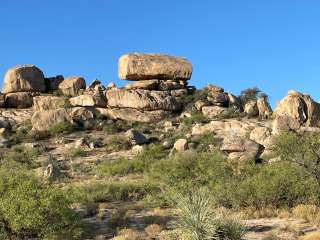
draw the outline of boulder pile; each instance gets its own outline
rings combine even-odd
[[[190,90],[187,81],[191,78],[192,72],[192,66],[190,62],[183,58],[175,57],[166,55],[133,53],[124,55],[119,59],[118,68],[118,75],[121,80],[135,81],[127,84],[122,88],[111,88],[106,91],[106,96],[108,103],[108,108],[101,111],[112,118],[118,118],[131,121],[152,122],[161,120],[171,112],[179,111],[182,107],[179,101],[180,97],[187,95]]]

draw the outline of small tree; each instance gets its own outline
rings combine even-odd
[[[259,92],[260,94],[261,92],[261,90],[259,88],[255,87],[251,88],[249,88],[242,90],[239,97],[241,101],[241,102],[243,105],[252,100],[257,100]]]

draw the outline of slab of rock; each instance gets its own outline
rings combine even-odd
[[[158,86],[159,81],[157,80],[140,80],[142,81],[132,82],[134,83],[129,83],[124,86],[124,88],[128,90],[137,89],[154,90],[155,90],[159,87]]]
[[[4,108],[5,106],[5,95],[1,93],[0,94],[0,108]]]
[[[53,125],[64,122],[71,123],[73,123],[72,119],[64,108],[59,108],[61,109],[42,111],[38,111],[34,113],[31,119],[32,129],[32,130],[41,131],[46,131],[50,129]]]
[[[10,93],[5,95],[5,107],[8,108],[27,108],[32,107],[33,103],[33,98],[31,93],[29,92],[17,92],[15,93]]]
[[[204,116],[208,117],[210,119],[215,119],[219,117],[225,116],[228,112],[229,111],[228,108],[226,108],[218,106],[203,106],[202,108],[202,112]]]
[[[257,109],[258,107],[259,117],[261,117],[263,119],[267,119],[271,117],[273,112],[271,107],[266,98],[262,97],[260,97],[257,101]]]
[[[209,92],[208,95],[207,100],[213,104],[214,105],[221,106],[225,106],[226,108],[229,104],[229,99],[227,94],[226,93],[216,92]]]
[[[52,110],[60,108],[62,108],[66,105],[68,101],[64,97],[50,96],[37,96],[33,98],[33,107],[34,111],[39,111]]]
[[[86,84],[84,78],[75,76],[74,77],[70,77],[62,81],[59,85],[59,90],[66,96],[75,96],[79,94],[81,90],[86,88]]]
[[[17,66],[9,69],[6,73],[4,79],[3,88],[2,92],[4,93],[23,92],[44,92],[45,90],[45,84],[44,75],[42,71],[40,69],[33,65],[19,65]]]
[[[34,112],[32,108],[22,109],[17,109],[11,108],[13,109],[0,109],[0,117],[4,117],[11,125],[12,126],[19,124],[22,124],[30,120]]]
[[[175,57],[166,55],[152,54],[133,53],[131,54],[127,54],[120,57],[118,65],[118,74],[120,79],[135,80],[143,80],[154,79],[165,80],[170,79],[177,80],[187,80],[191,78],[192,72],[192,65],[189,61],[184,58]]]
[[[106,90],[106,95],[108,103],[108,106],[112,107],[123,108],[132,108],[144,110],[162,110],[175,111],[180,110],[181,106],[178,101],[167,92],[161,91],[153,91],[138,89],[140,90],[112,89],[107,91]]]
[[[205,88],[207,90],[211,92],[220,92],[220,93],[224,92],[224,89],[223,88],[212,84],[208,84]]]
[[[278,103],[276,108],[273,114],[275,121],[277,121],[276,125],[278,125],[278,131],[279,129],[281,132],[280,125],[294,126],[297,127],[297,125],[301,126],[310,127],[315,127],[319,123],[320,117],[320,104],[314,101],[310,96],[291,90],[289,91],[287,96]],[[287,123],[283,122],[287,121]]]
[[[128,130],[125,134],[128,139],[131,143],[131,144],[136,145],[142,145],[148,143],[149,141],[143,134],[136,130],[132,129],[131,129],[129,130]]]
[[[115,119],[119,119],[127,121],[136,122],[147,122],[145,123],[157,122],[169,116],[169,112],[161,110],[149,111],[145,111],[129,108],[96,108],[97,111],[99,115],[104,116],[108,118]]]
[[[106,97],[101,93],[97,92],[92,95],[86,94],[80,95],[76,97],[70,98],[70,104],[73,106],[94,107],[92,106],[99,107],[105,107],[107,106],[107,102]]]
[[[174,97],[181,97],[187,95],[188,95],[188,89],[175,89],[177,90],[172,90],[170,91],[170,95]]]
[[[267,127],[260,126],[255,128],[250,132],[250,136],[249,138],[254,141],[262,145],[266,148],[268,148],[271,146],[272,138],[272,131],[271,129]]]
[[[94,119],[95,118],[94,109],[83,107],[74,107],[67,110],[67,111],[72,119],[74,121],[78,122],[82,122]]]

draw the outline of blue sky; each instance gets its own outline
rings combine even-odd
[[[61,74],[65,76],[77,75],[84,76],[88,83],[96,77],[104,83],[113,81],[122,86],[124,81],[117,79],[117,61],[122,54],[130,52],[155,52],[187,57],[193,64],[194,70],[190,84],[201,88],[210,82],[219,85],[236,95],[244,88],[256,86],[268,93],[273,104],[284,96],[288,89],[294,89],[311,94],[314,99],[320,99],[320,1],[311,0],[162,0],[28,0],[0,0],[0,74],[2,78],[9,67],[19,64],[35,64],[43,70],[46,76]]]

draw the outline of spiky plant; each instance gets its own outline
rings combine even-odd
[[[176,193],[174,199],[175,205],[177,210],[176,213],[176,217],[173,222],[173,226],[179,229],[186,234],[189,240],[211,240],[216,239],[216,228],[215,221],[216,223],[214,208],[214,202],[212,197],[208,190],[203,188],[191,192],[187,194]]]

